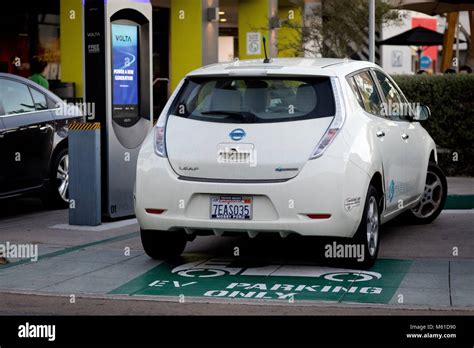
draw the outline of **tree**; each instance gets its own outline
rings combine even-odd
[[[360,51],[367,46],[368,30],[368,0],[323,0],[322,5],[316,3],[302,14],[299,21],[290,19],[282,19],[281,26],[285,36],[294,38],[279,41],[278,47],[279,51],[291,52],[290,56],[320,55],[324,57],[348,57],[354,53]],[[402,13],[387,3],[381,0],[376,0],[376,11],[375,22],[376,28],[380,28],[384,24],[399,24],[403,17]],[[304,9],[304,0],[298,0],[299,5]]]

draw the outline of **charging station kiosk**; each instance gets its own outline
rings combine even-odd
[[[88,121],[100,122],[101,156],[101,194],[103,219],[114,219],[133,215],[133,188],[135,180],[137,159],[140,146],[151,128],[153,120],[152,95],[152,8],[149,0],[83,0],[84,60],[84,102],[95,104],[94,115],[87,115]]]

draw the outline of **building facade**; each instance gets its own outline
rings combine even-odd
[[[204,65],[236,59],[260,59],[264,58],[263,37],[267,38],[267,49],[269,57],[288,57],[306,54],[302,50],[298,51],[295,47],[312,44],[301,42],[300,32],[290,27],[301,27],[308,13],[322,6],[324,0],[151,0],[153,8],[153,68],[155,113],[160,111],[171,92],[188,72]],[[29,62],[33,56],[39,56],[49,63],[48,79],[59,83],[52,84],[52,88],[70,87],[62,97],[83,97],[82,26],[82,0],[19,0],[11,4],[11,10],[0,13],[0,71],[26,76],[30,73]],[[413,51],[408,47],[377,47],[376,60],[391,73],[413,73]],[[385,39],[413,26],[411,17],[405,19],[401,26],[382,28],[380,39]],[[367,46],[351,57],[358,59],[368,59],[368,41]],[[441,32],[443,23],[434,23]],[[283,20],[291,26],[281,26]],[[298,45],[284,45],[292,42]]]

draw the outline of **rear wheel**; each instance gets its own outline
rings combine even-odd
[[[447,181],[445,175],[439,166],[435,162],[430,162],[428,168],[424,191],[422,196],[418,205],[405,213],[404,218],[409,222],[417,224],[426,224],[430,223],[439,216],[444,206],[447,196]]]
[[[362,268],[367,268],[373,265],[377,257],[379,246],[380,215],[378,203],[378,192],[374,186],[370,185],[368,191],[361,221],[353,240],[357,244],[363,246],[363,260],[358,260],[353,262],[355,266]]]
[[[54,208],[66,208],[68,205],[68,197],[69,175],[69,162],[68,149],[64,148],[58,152],[54,158],[53,163],[51,167],[49,185],[49,190],[47,199],[47,203]]]
[[[177,258],[183,252],[187,242],[186,236],[184,232],[176,231],[171,231],[141,230],[141,239],[144,250],[147,255],[154,259],[168,260]]]

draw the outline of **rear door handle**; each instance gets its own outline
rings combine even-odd
[[[377,131],[376,134],[376,136],[380,138],[385,136],[385,132],[383,131]]]
[[[407,140],[409,137],[409,135],[405,133],[404,132],[401,136],[403,140]]]

